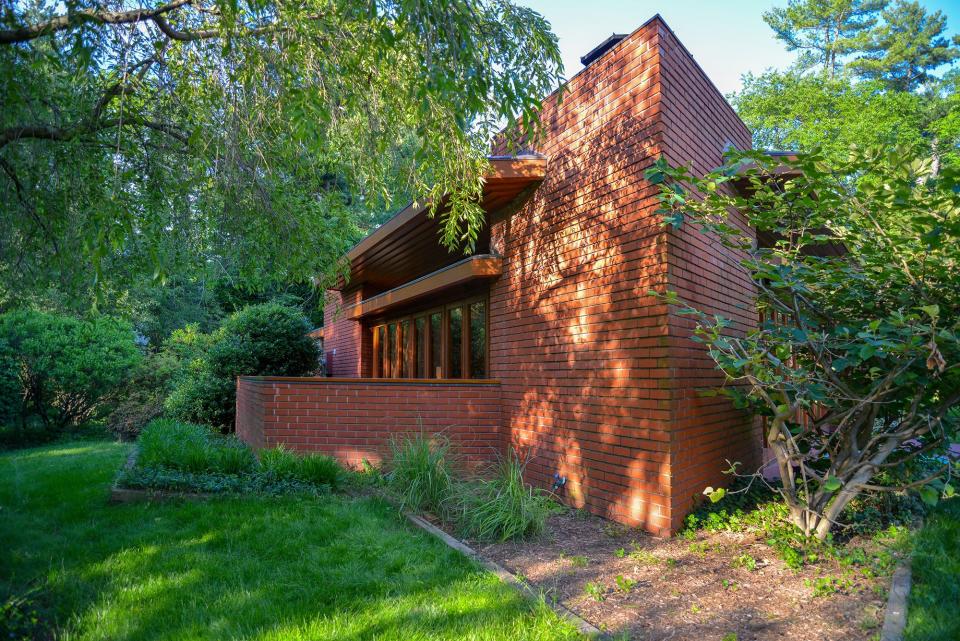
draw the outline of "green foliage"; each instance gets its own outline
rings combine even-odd
[[[879,79],[885,82],[887,86],[900,91],[912,91],[930,80],[930,72],[943,65],[953,63],[960,55],[960,36],[954,36],[952,41],[943,35],[947,28],[945,15],[940,11],[929,14],[917,1],[897,0],[881,12],[883,22],[871,32],[864,47],[865,53],[854,60],[850,66],[857,73],[865,77]]]
[[[206,426],[180,422],[170,419],[156,419],[143,429],[138,440],[138,466],[148,468],[156,467],[195,473],[208,473],[237,474],[251,470],[256,462],[253,454],[247,446],[234,437],[219,436]]]
[[[421,432],[391,440],[391,469],[386,478],[388,486],[400,495],[402,509],[427,510],[453,523],[466,535],[477,539],[502,541],[534,535],[543,531],[546,519],[556,507],[547,492],[528,486],[523,480],[524,466],[514,452],[501,459],[490,472],[489,477],[468,481],[455,478],[455,459],[450,442],[442,436],[431,437]]]
[[[103,500],[130,447],[102,441],[95,443],[70,443],[0,455],[0,560],[0,605],[7,594],[22,595],[35,586],[41,590],[40,611],[56,639],[122,639],[144,641],[162,636],[166,641],[211,641],[266,636],[278,641],[369,637],[372,630],[382,639],[483,639],[487,641],[545,640],[560,641],[582,639],[577,630],[540,603],[532,602],[435,538],[411,527],[380,497],[327,494],[320,500],[308,493],[271,497],[244,495],[209,501],[161,501],[117,507]],[[130,606],[142,599],[145,607]],[[29,639],[47,639],[40,633]]]
[[[340,483],[343,471],[337,461],[331,457],[320,454],[312,453],[298,455],[279,446],[275,448],[262,449],[258,453],[259,468],[265,473],[278,479],[291,479],[336,488]]]
[[[391,440],[391,468],[387,478],[389,486],[401,496],[403,508],[415,510],[428,510],[440,515],[446,514],[449,509],[454,481],[453,474],[454,463],[450,442],[442,436],[430,437],[422,432]]]
[[[812,579],[804,579],[804,585],[812,590],[812,595],[816,598],[828,597],[850,589],[852,582],[849,578],[840,578],[828,576],[825,576]]]
[[[134,334],[130,325],[116,319],[100,316],[82,319],[28,310],[19,310],[0,315],[0,408],[7,421],[24,430],[32,420],[38,420],[48,432],[57,433],[64,429],[96,418],[108,410],[131,373],[143,358],[134,341]]]
[[[905,641],[935,641],[960,638],[960,620],[956,615],[956,609],[947,605],[960,603],[960,583],[956,580],[960,573],[960,501],[953,499],[940,504],[927,520],[916,536],[912,558],[912,581],[907,610],[907,624],[904,634]]]
[[[129,488],[191,493],[216,494],[255,494],[269,496],[300,494],[317,496],[327,494],[331,487],[321,483],[315,483],[293,478],[279,478],[272,474],[261,470],[255,470],[239,474],[212,472],[198,473],[163,467],[137,467],[121,472],[117,480],[120,485]]]
[[[0,212],[0,302],[20,297],[25,280],[35,287],[55,284],[79,296],[132,276],[152,276],[157,281],[214,266],[245,279],[305,282],[336,270],[338,257],[374,222],[370,212],[385,210],[413,196],[438,204],[445,193],[453,210],[443,216],[444,239],[453,247],[471,246],[483,220],[477,200],[491,135],[505,122],[516,122],[530,134],[541,96],[560,84],[560,57],[556,38],[541,15],[506,0],[468,0],[452,3],[339,0],[171,3],[160,16],[126,1],[107,6],[91,0],[9,4],[0,17],[0,94],[4,98],[0,127]],[[131,11],[126,21],[95,19],[100,11]],[[52,29],[28,29],[60,15],[65,19]]]
[[[606,598],[606,588],[598,582],[587,582],[584,586],[584,593],[598,602],[603,602]]]
[[[281,447],[261,450],[256,457],[246,445],[234,437],[220,435],[208,427],[165,419],[156,419],[143,429],[138,440],[137,465],[121,474],[118,482],[127,487],[215,493],[244,493],[279,494],[305,491],[314,493],[337,488],[343,480],[343,470],[332,457],[313,453],[300,456]]]
[[[921,149],[931,149],[930,133],[936,119],[931,120],[925,106],[928,98],[914,93],[884,91],[881,81],[853,82],[846,76],[831,78],[792,71],[767,71],[759,75],[745,74],[741,91],[729,97],[738,113],[753,133],[754,145],[760,149],[808,151],[818,150],[829,160],[846,158],[852,145],[868,146],[885,145]],[[945,155],[960,138],[941,139],[938,149]]]
[[[3,634],[3,638],[12,641],[34,641],[41,639],[53,638],[49,625],[49,612],[47,607],[40,603],[40,596],[36,588],[31,588],[24,593],[7,595],[0,593],[0,630]]]
[[[619,591],[625,594],[629,594],[636,585],[637,584],[637,580],[626,577],[622,575],[617,575],[615,578],[615,583]]]
[[[112,433],[125,440],[132,440],[139,434],[140,430],[152,420],[163,415],[165,401],[172,389],[173,381],[182,364],[171,350],[148,351],[146,356],[134,370],[117,395],[117,400],[111,412],[106,419],[107,427]]]
[[[772,28],[777,38],[784,42],[788,50],[800,52],[799,66],[805,70],[819,65],[828,74],[832,75],[840,69],[843,57],[861,48],[868,33],[877,23],[877,14],[886,4],[888,0],[837,0],[826,2],[819,0],[788,0],[787,7],[771,9],[763,14],[764,21]]]
[[[207,359],[210,371],[216,377],[233,379],[239,375],[301,376],[315,369],[318,359],[316,344],[307,334],[311,327],[300,310],[275,303],[266,303],[247,307],[231,315],[222,323],[210,348]]]
[[[790,519],[806,534],[825,538],[849,503],[865,490],[896,490],[898,486],[932,487],[922,493],[927,501],[951,494],[952,463],[945,456],[946,445],[960,440],[957,406],[960,401],[960,292],[954,279],[960,255],[960,170],[951,166],[935,170],[932,160],[911,156],[908,150],[853,150],[844,162],[829,162],[818,153],[776,158],[757,152],[733,153],[725,166],[701,178],[659,162],[651,171],[666,177],[670,185],[662,194],[664,220],[678,227],[689,220],[741,255],[740,267],[758,290],[758,306],[765,320],[749,331],[734,327],[730,320],[687,307],[682,312],[696,318],[695,340],[705,344],[712,358],[732,383],[719,391],[765,420],[766,441],[776,457]],[[757,247],[754,236],[729,223],[729,211],[743,211],[750,228],[773,239]],[[887,469],[898,472],[900,481],[886,488],[875,483]],[[937,459],[932,473],[924,475],[916,463],[929,454]],[[703,199],[690,198],[682,183],[703,195]],[[730,188],[733,179],[745,182],[745,188]]]
[[[476,539],[502,541],[536,535],[543,531],[547,517],[553,512],[555,504],[548,492],[525,484],[523,477],[525,465],[511,448],[506,457],[498,461],[491,478],[459,486],[457,494],[457,518],[462,529]]]
[[[214,334],[208,337],[199,335],[193,327],[172,334],[169,350],[182,350],[185,365],[166,403],[166,409],[177,419],[211,424],[229,431],[235,419],[236,377],[242,375],[302,376],[315,370],[318,363],[317,344],[308,336],[309,324],[300,310],[275,303],[265,303],[244,308],[228,317]]]
[[[949,68],[960,56],[960,37],[946,39],[946,20],[941,12],[928,13],[916,2],[876,0],[840,0],[832,3],[815,0],[791,0],[786,8],[772,9],[764,17],[789,50],[801,52],[796,65],[785,71],[767,71],[759,75],[745,74],[741,91],[728,97],[753,134],[755,148],[809,152],[820,151],[829,161],[844,161],[851,145],[907,147],[931,158],[935,164],[960,164],[960,129],[958,80],[960,72]],[[809,73],[811,67],[821,67],[823,73]]]

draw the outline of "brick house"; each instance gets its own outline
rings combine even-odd
[[[724,399],[699,395],[723,380],[702,346],[690,340],[692,322],[647,292],[672,290],[705,311],[722,313],[735,321],[731,332],[744,332],[756,322],[751,281],[735,267],[739,256],[687,225],[677,229],[661,225],[655,186],[644,180],[644,171],[661,155],[674,164],[689,163],[700,173],[719,165],[725,148],[749,148],[751,134],[662,19],[656,15],[631,34],[610,38],[583,58],[586,67],[570,80],[561,101],[554,93],[543,101],[545,136],[533,154],[511,157],[493,155],[482,201],[489,220],[472,256],[448,252],[438,244],[438,222],[416,205],[403,210],[349,251],[350,278],[328,296],[323,334],[328,378],[296,379],[242,377],[238,382],[237,433],[250,443],[329,452],[352,464],[382,459],[392,434],[419,429],[448,434],[468,461],[486,461],[512,446],[528,459],[528,481],[547,488],[562,477],[565,502],[663,536],[676,530],[706,485],[724,485],[725,460],[758,463],[761,444],[757,427]]]

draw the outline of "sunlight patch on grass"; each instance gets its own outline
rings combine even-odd
[[[107,506],[107,488],[129,449],[121,444],[58,445],[0,455],[0,545],[0,590],[14,594],[39,581],[65,638],[74,641],[109,639],[260,639],[278,641],[317,639],[522,639],[573,639],[578,635],[543,605],[531,607],[518,594],[466,558],[403,522],[392,507],[377,498],[231,497],[196,503],[183,501]]]

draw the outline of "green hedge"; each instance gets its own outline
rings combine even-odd
[[[214,425],[225,431],[231,430],[234,424],[236,376],[244,375],[304,376],[316,370],[319,356],[315,342],[306,334],[311,326],[300,310],[274,303],[249,306],[227,318],[218,330],[204,342],[205,350],[195,358],[189,360],[165,405],[170,415],[180,420]]]

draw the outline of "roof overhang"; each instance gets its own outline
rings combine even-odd
[[[443,292],[449,289],[475,281],[499,277],[502,272],[502,257],[490,255],[473,255],[456,263],[416,279],[401,286],[376,295],[344,309],[344,318],[355,320],[385,312]]]
[[[378,288],[393,288],[422,274],[448,264],[457,256],[440,245],[440,219],[446,207],[441,203],[436,216],[430,217],[430,203],[412,203],[372,232],[348,251],[345,257],[350,262],[350,276],[334,288],[339,289],[368,281]],[[544,179],[547,167],[547,157],[536,154],[518,156],[489,158],[490,168],[484,179],[481,205],[488,215],[501,211],[530,194]],[[483,252],[487,249],[479,242],[477,250]]]

